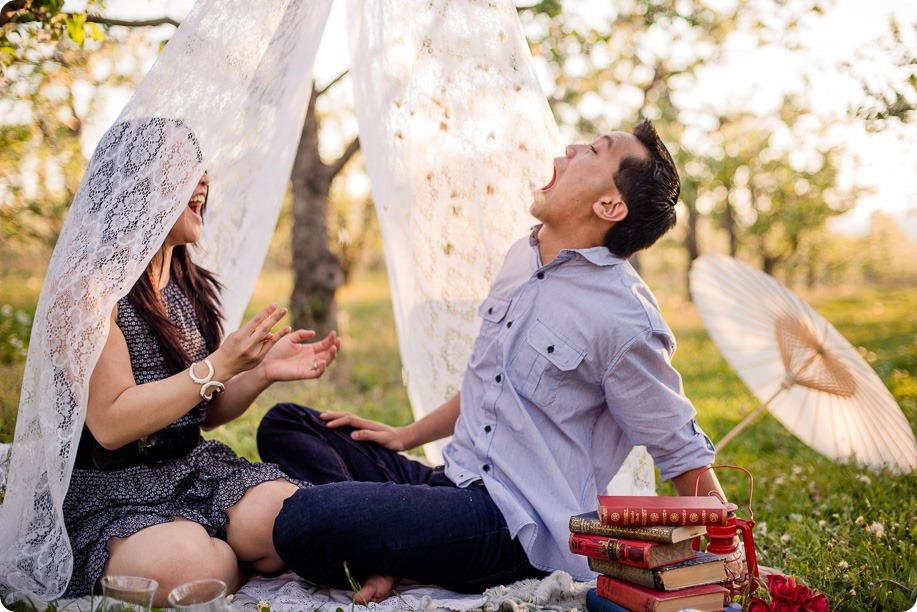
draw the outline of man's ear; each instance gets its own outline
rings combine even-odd
[[[604,221],[616,223],[625,219],[628,213],[628,208],[626,202],[619,198],[608,201],[596,201],[593,205],[593,209],[596,215]]]

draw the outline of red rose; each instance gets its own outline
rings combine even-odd
[[[808,612],[828,612],[829,608],[828,605],[828,601],[825,595],[821,594],[811,594],[804,599],[797,600],[802,609]]]
[[[772,612],[799,612],[798,604],[788,599],[774,599],[774,600],[769,609]]]
[[[778,600],[784,600],[794,601],[797,588],[795,578],[776,574],[772,574],[767,576],[768,584],[768,590],[775,602]]]
[[[753,597],[750,602],[747,608],[748,612],[769,612],[770,609],[769,604],[762,599],[758,597]]]

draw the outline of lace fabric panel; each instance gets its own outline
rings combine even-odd
[[[475,309],[488,291],[510,245],[523,236],[536,221],[529,215],[533,185],[546,185],[552,174],[551,159],[564,151],[556,125],[533,70],[530,53],[512,2],[458,1],[429,3],[369,2],[350,2],[352,72],[362,148],[371,180],[382,233],[406,385],[416,419],[424,416],[459,391],[469,354],[480,325]],[[635,449],[615,480],[615,491],[655,491],[653,464],[643,449]],[[442,444],[426,446],[428,459],[440,463]]]
[[[555,124],[532,69],[529,53],[511,2],[437,2],[433,3],[351,2],[352,73],[362,149],[372,183],[392,291],[394,311],[409,398],[417,419],[457,393],[479,324],[475,308],[486,295],[509,246],[536,223],[527,211],[532,199],[531,184],[545,184],[551,177],[551,157],[563,150]],[[427,447],[431,461],[441,460],[440,449]]]
[[[0,516],[0,588],[11,601],[30,592],[45,600],[61,596],[70,578],[73,560],[61,512],[86,411],[88,381],[109,332],[111,308],[126,294],[162,244],[166,234],[185,207],[205,168],[213,178],[205,229],[197,261],[217,273],[228,289],[224,302],[229,330],[238,322],[263,261],[291,168],[311,86],[311,68],[331,1],[295,0],[255,3],[244,0],[202,0],[196,4],[93,154],[54,250],[38,304],[25,369],[6,496]]]

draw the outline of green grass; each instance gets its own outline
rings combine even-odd
[[[766,413],[719,453],[718,463],[741,465],[754,474],[754,537],[760,563],[803,578],[812,588],[827,595],[833,610],[908,610],[917,598],[917,476],[874,472],[828,460],[804,445]],[[340,295],[342,353],[327,375],[318,381],[279,384],[268,390],[243,417],[207,435],[224,441],[245,457],[257,458],[253,434],[264,411],[278,401],[293,401],[323,409],[345,409],[394,424],[410,422],[411,415],[402,381],[389,294],[383,274],[357,277]],[[861,351],[893,393],[914,430],[917,426],[917,287],[893,290],[861,289],[805,297]],[[699,423],[717,441],[747,412],[759,404],[730,369],[707,336],[695,307],[683,299],[659,290],[663,310],[679,341],[675,364],[683,376],[686,391],[696,405]],[[0,441],[11,440],[11,422],[17,406],[22,363],[0,364]],[[249,312],[289,294],[289,276],[279,273],[262,276]],[[729,498],[740,505],[740,516],[747,517],[748,481],[742,473],[721,470],[720,477]],[[675,493],[666,482],[658,488],[661,494]],[[28,300],[16,299],[17,308],[28,308]]]

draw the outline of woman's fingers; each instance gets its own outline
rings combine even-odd
[[[252,336],[257,339],[264,339],[271,333],[271,329],[287,314],[288,310],[285,308],[279,308],[267,316],[267,318],[252,332]]]
[[[290,340],[297,343],[301,343],[312,338],[317,334],[314,330],[299,329],[291,336]]]
[[[260,311],[239,329],[240,332],[244,332],[245,336],[249,336],[273,313],[277,310],[277,304],[270,304]]]

